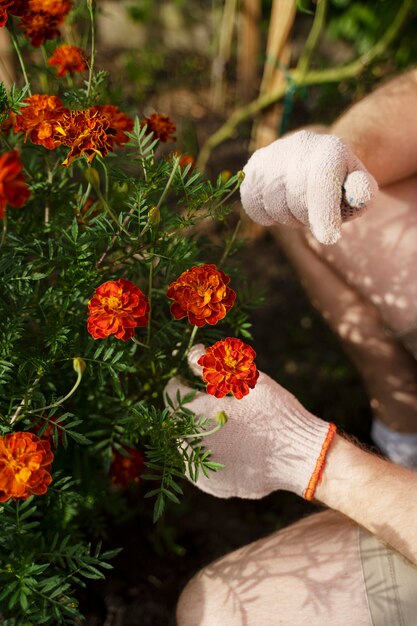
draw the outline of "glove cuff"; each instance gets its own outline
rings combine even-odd
[[[323,472],[328,451],[336,433],[336,425],[326,422],[309,413],[295,409],[291,413],[285,439],[282,443],[282,447],[277,457],[281,460],[279,473],[282,480],[282,488],[292,491],[309,501],[313,499],[317,485]]]
[[[331,444],[337,431],[336,427],[333,423],[329,423],[327,433],[322,445],[319,456],[307,487],[303,495],[306,500],[311,501],[314,497],[315,491],[324,469],[326,457]]]

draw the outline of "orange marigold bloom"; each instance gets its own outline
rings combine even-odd
[[[57,66],[57,76],[60,77],[68,74],[72,74],[78,72],[82,72],[87,69],[87,60],[86,53],[81,48],[71,45],[64,44],[56,48],[48,61],[49,66]]]
[[[63,115],[68,112],[68,108],[64,107],[60,99],[55,96],[51,96],[44,94],[36,94],[22,100],[28,105],[22,107],[19,113],[16,117],[16,121],[14,127],[14,132],[21,132],[25,133],[25,142],[29,136],[32,143],[43,146],[48,149],[53,149],[61,145],[62,141],[56,134],[57,125]]]
[[[149,304],[147,298],[137,286],[130,281],[121,278],[116,281],[107,281],[97,288],[95,294],[88,304],[90,315],[87,323],[88,331],[94,339],[105,338],[113,334],[119,339],[126,341],[133,337],[136,327],[146,326],[148,322],[149,310]]]
[[[109,472],[113,483],[117,484],[123,487],[127,488],[132,482],[136,484],[140,482],[140,478],[144,468],[144,456],[140,450],[123,445],[124,450],[128,453],[128,457],[115,450],[113,452],[113,460]]]
[[[90,109],[75,111],[70,111],[64,114],[60,119],[56,127],[55,138],[60,139],[63,144],[71,148],[69,153],[63,164],[67,166],[76,158],[84,154],[90,164],[95,155],[105,156],[108,152],[112,150],[114,138],[116,134],[115,130],[111,128],[108,118],[100,113],[89,108]]]
[[[43,495],[52,481],[50,473],[53,456],[49,441],[41,439],[31,432],[15,432],[0,437],[0,503],[12,499],[26,499],[32,495]]]
[[[176,141],[176,138],[174,136],[170,137],[176,132],[176,126],[173,122],[168,116],[160,114],[154,113],[150,117],[146,118],[141,122],[142,126],[147,125],[147,132],[152,132],[155,139],[159,139],[161,142],[165,143],[168,141]]]
[[[256,354],[252,348],[239,339],[235,338],[227,338],[216,343],[207,349],[206,354],[200,357],[197,363],[203,367],[203,379],[207,384],[206,391],[220,399],[231,392],[237,399],[241,399],[248,394],[250,389],[255,387],[259,374],[254,361]]]
[[[18,208],[24,206],[31,194],[28,188],[25,175],[22,171],[22,165],[19,159],[17,151],[11,151],[0,155],[0,219],[3,219],[6,207],[8,205]]]
[[[63,21],[65,17],[70,11],[72,4],[69,0],[29,0],[28,7],[22,17],[20,26],[23,30],[25,35],[34,47],[40,47],[46,40],[53,39],[61,34],[58,27]]]
[[[129,141],[129,137],[125,133],[133,130],[134,122],[128,115],[120,111],[118,107],[114,105],[96,105],[91,107],[91,111],[99,113],[107,118],[111,127],[116,133],[111,139],[112,143],[116,143],[117,145],[121,145]]]
[[[26,0],[0,0],[0,27],[6,26],[8,15],[21,16],[25,10]]]
[[[207,323],[213,325],[224,318],[233,305],[236,295],[234,291],[227,286],[231,279],[222,271],[217,269],[214,264],[207,264],[200,266],[195,266],[181,274],[177,280],[170,284],[167,293],[167,297],[174,300],[171,306],[171,312],[175,319],[180,319],[187,316],[190,323],[199,327]]]

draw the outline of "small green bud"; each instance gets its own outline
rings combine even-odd
[[[149,221],[152,224],[157,225],[160,221],[160,212],[158,208],[156,207],[152,207],[149,211],[148,215]]]
[[[100,185],[100,177],[98,172],[95,168],[91,167],[88,167],[84,172],[85,177],[87,181],[93,188],[95,190],[99,189]]]
[[[245,173],[241,170],[239,170],[236,175],[237,178],[240,185],[242,183],[245,177]]]
[[[79,375],[81,374],[82,375],[86,368],[86,362],[80,357],[77,357],[73,358],[73,368],[75,372]]]
[[[227,414],[223,411],[221,411],[216,415],[215,420],[218,425],[223,426],[227,423],[228,419],[228,418]]]

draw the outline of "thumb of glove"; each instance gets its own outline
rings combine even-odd
[[[200,343],[193,346],[190,350],[187,357],[188,364],[192,372],[197,376],[202,377],[203,368],[198,363],[199,358],[205,354],[206,350],[205,345]]]

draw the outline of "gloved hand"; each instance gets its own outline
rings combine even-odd
[[[369,207],[369,203],[376,194],[378,189],[377,183],[361,162],[341,139],[332,135],[319,134],[309,131],[299,131],[256,151],[243,169],[245,177],[240,188],[242,204],[245,211],[252,220],[263,225],[271,225],[277,223],[299,227],[303,225],[309,227],[318,241],[324,244],[333,244],[340,238],[342,222],[358,217]]]
[[[236,497],[258,499],[278,489],[292,491],[309,500],[313,498],[315,489],[324,466],[326,454],[336,431],[335,426],[323,421],[309,413],[294,396],[265,374],[261,373],[256,385],[241,401],[229,396],[219,399],[202,391],[198,391],[192,401],[186,406],[198,416],[211,419],[207,429],[214,428],[216,415],[223,410],[228,415],[228,421],[221,429],[203,439],[204,446],[212,452],[212,459],[223,464],[224,468],[210,474],[209,479],[200,473],[196,484],[203,491],[222,498]],[[192,390],[177,378],[169,380],[164,392],[176,406],[177,391],[183,397]],[[201,375],[202,369],[197,363],[198,359],[206,350],[201,343],[191,349],[188,359],[190,367],[197,375]]]

